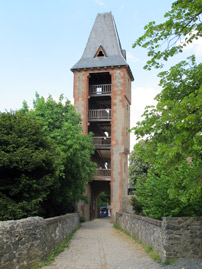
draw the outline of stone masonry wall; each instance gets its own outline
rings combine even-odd
[[[192,258],[202,258],[202,217],[198,218],[191,218],[187,217],[181,218],[170,218],[166,217],[168,218],[163,218],[162,224],[163,240],[164,244],[163,245],[166,256],[171,259],[174,258],[181,258],[185,257]]]
[[[82,123],[83,133],[86,134],[88,133],[88,82],[89,72],[83,71],[79,72],[78,71],[74,72],[74,103],[77,113],[80,113],[82,121]]]
[[[130,127],[130,100],[129,102],[130,94],[129,95],[130,90],[127,69],[125,68],[114,68],[114,70],[110,72],[112,80],[112,92],[111,96],[112,100],[111,106],[112,108],[111,131],[111,211],[111,218],[113,223],[116,218],[116,212],[125,212],[126,199],[128,186],[128,164],[129,142],[129,135],[126,130]]]
[[[143,217],[132,214],[121,213],[117,213],[116,216],[116,224],[122,228],[123,229],[127,231],[133,236],[138,239],[146,246],[152,246],[152,249],[157,251],[161,257],[163,256],[162,235],[161,221]]]
[[[79,218],[78,214],[71,214],[63,216],[48,219],[44,219],[39,217],[32,217],[24,219],[19,220],[3,221],[0,222],[0,269],[18,269],[29,268],[38,263],[44,260],[53,248],[54,248],[65,239],[67,235],[71,233],[75,227],[79,224]]]
[[[202,218],[171,218],[165,217],[162,221],[144,217],[138,216],[132,214],[116,213],[116,223],[122,228],[127,231],[141,241],[144,245],[148,245],[152,246],[153,250],[156,250],[163,261],[179,258],[202,258]]]

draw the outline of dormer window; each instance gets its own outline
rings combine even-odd
[[[94,58],[99,57],[106,57],[106,54],[103,48],[101,47],[103,46],[100,46],[97,51],[94,57]]]

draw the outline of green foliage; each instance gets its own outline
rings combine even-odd
[[[94,149],[92,145],[92,135],[83,135],[82,131],[80,117],[75,111],[74,107],[67,101],[63,104],[63,96],[61,96],[59,102],[55,102],[50,95],[47,100],[37,94],[34,102],[34,109],[29,111],[27,104],[24,101],[23,108],[19,112],[0,113],[0,199],[0,217],[2,220],[15,219],[36,215],[47,217],[58,215],[73,211],[75,203],[81,199],[84,199],[83,195],[85,188],[85,184],[92,179],[95,168],[95,164],[89,161]]]
[[[61,94],[59,102],[54,101],[50,95],[46,101],[42,96],[41,98],[37,93],[34,102],[34,110],[28,112],[41,122],[44,130],[54,142],[57,146],[57,148],[61,155],[61,159],[58,159],[57,168],[58,177],[57,179],[57,183],[50,187],[50,193],[47,198],[47,200],[43,205],[45,209],[47,217],[73,211],[75,202],[82,199],[86,183],[91,180],[92,180],[95,168],[95,164],[90,161],[90,157],[93,152],[92,139],[92,134],[86,135],[82,134],[80,115],[76,113],[74,108],[67,99],[66,102]],[[24,109],[26,112],[26,105],[24,105]]]
[[[147,178],[148,171],[150,167],[149,163],[144,161],[140,156],[139,156],[137,151],[133,150],[130,155],[129,160],[129,178],[131,187],[135,189],[133,190],[136,190],[138,181],[139,182],[145,182]],[[133,207],[134,213],[140,215],[138,214],[142,214],[143,208],[142,210],[142,205],[137,199],[136,195],[131,197],[131,203]],[[144,140],[140,140],[138,144],[141,145],[141,148],[144,148]]]
[[[144,27],[145,33],[135,41],[133,47],[140,46],[148,49],[148,55],[151,59],[147,63],[144,68],[150,70],[152,66],[160,69],[163,65],[160,60],[162,59],[166,61],[170,57],[180,52],[182,52],[184,47],[191,43],[196,39],[202,36],[202,25],[201,21],[202,15],[202,5],[201,0],[178,0],[172,3],[171,10],[164,15],[165,19],[164,23],[157,24],[153,21]]]
[[[144,161],[139,157],[137,152],[133,150],[130,155],[129,160],[129,175],[130,185],[134,188],[136,187],[137,179],[141,179],[142,181],[146,181],[145,180],[147,176],[147,172],[149,168],[149,164],[148,163]],[[139,143],[142,147],[144,147],[144,140],[139,141]]]
[[[101,192],[98,197],[97,206],[97,207],[99,210],[100,206],[106,206],[110,204],[110,192],[108,191],[103,191],[105,192]]]
[[[0,113],[0,195],[0,220],[16,219],[30,216],[44,214],[41,206],[43,202],[48,196],[50,188],[55,183],[56,169],[56,161],[60,155],[54,143],[46,134],[42,128],[42,125],[31,115],[26,114],[22,112],[9,112],[5,113]]]
[[[105,192],[101,192],[98,197],[97,202],[97,207],[98,217],[100,214],[100,207],[102,206],[106,206],[106,208],[109,204],[110,206],[110,192],[108,191],[103,191]]]
[[[85,217],[81,216],[80,217],[80,223],[84,223],[86,221]]]
[[[135,196],[137,195],[131,197],[131,204],[133,208],[135,214],[138,215],[142,215],[143,209],[142,203],[138,201],[137,197]]]
[[[157,107],[147,107],[144,113],[145,119],[137,124],[133,129],[138,139],[146,137],[144,145],[137,144],[134,149],[139,158],[150,165],[145,182],[138,176],[136,193],[137,199],[143,207],[143,214],[150,217],[159,218],[166,216],[200,216],[202,213],[202,177],[201,173],[202,167],[202,135],[201,130],[202,108],[202,64],[196,65],[194,57],[192,56],[189,63],[183,61],[172,67],[169,72],[163,72],[158,75],[161,79],[160,84],[164,90],[155,98],[158,102]],[[192,160],[189,163],[188,159]]]
[[[187,61],[182,61],[169,69],[171,70],[159,73],[161,90],[163,91],[155,98],[158,103],[156,107],[152,106],[145,107],[144,118],[134,129],[137,139],[145,139],[145,143],[136,145],[134,149],[136,156],[144,163],[149,163],[149,168],[147,171],[146,179],[143,180],[141,176],[133,172],[136,178],[136,188],[135,197],[133,203],[137,208],[138,202],[142,207],[144,215],[156,218],[160,218],[164,216],[200,216],[202,213],[202,178],[201,174],[202,162],[202,135],[201,130],[202,108],[202,64],[197,65],[195,62],[195,56],[190,56]],[[202,5],[201,0],[188,0],[186,1],[178,0],[173,3],[170,11],[165,14],[165,21],[157,25],[155,22],[150,22],[145,28],[145,34],[137,39],[133,47],[140,46],[147,48],[150,59],[147,63],[144,68],[149,70],[153,67],[158,68],[162,67],[162,60],[167,61],[167,59],[182,51],[185,46],[202,36],[202,25],[201,21],[202,11]]]

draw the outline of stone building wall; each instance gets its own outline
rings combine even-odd
[[[134,214],[134,210],[131,202],[131,198],[134,196],[130,195],[127,195],[125,199],[125,211],[122,213]]]
[[[127,68],[125,67],[107,67],[103,68],[74,71],[74,103],[77,112],[81,114],[82,120],[83,133],[88,133],[88,113],[89,77],[94,73],[98,73],[109,72],[111,76],[111,84],[112,88],[111,99],[111,107],[112,111],[111,118],[111,207],[112,213],[111,218],[114,223],[116,216],[116,212],[127,212],[127,200],[128,178],[128,157],[130,145],[130,135],[127,131],[130,127],[130,115],[131,93],[131,78]],[[78,212],[88,220],[90,220],[89,212],[92,201],[92,197],[91,188],[87,185],[85,195],[89,198],[90,203],[80,202],[77,205]]]
[[[135,214],[116,213],[116,223],[122,228],[127,231],[141,241],[144,245],[148,246],[152,246],[152,249],[157,251],[160,257],[164,261],[179,258],[202,258],[202,218],[163,218],[162,221],[144,217],[133,215]]]
[[[79,218],[78,214],[71,214],[63,216],[48,219],[44,219],[39,217],[32,217],[20,220],[0,221],[0,269],[18,269],[29,268],[40,262],[44,260],[53,248],[54,248],[65,239],[67,235],[71,233],[75,227],[79,225]]]
[[[130,89],[128,85],[128,73],[126,68],[122,68],[118,69],[114,68],[114,70],[110,72],[112,79],[112,95],[111,93],[112,103],[111,105],[112,109],[111,130],[111,211],[112,209],[111,216],[112,222],[115,222],[116,216],[116,212],[125,212],[126,199],[128,186],[128,164],[129,142],[129,135],[126,130],[130,127],[130,100],[129,102],[130,94],[129,95]]]
[[[77,113],[80,113],[82,121],[82,123],[83,133],[86,134],[88,133],[88,88],[89,72],[83,71],[77,71],[75,72],[74,73],[74,103]]]

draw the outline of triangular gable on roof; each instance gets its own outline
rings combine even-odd
[[[99,57],[106,57],[106,54],[103,48],[101,47],[103,46],[100,46],[97,51],[94,57],[94,58]]]

